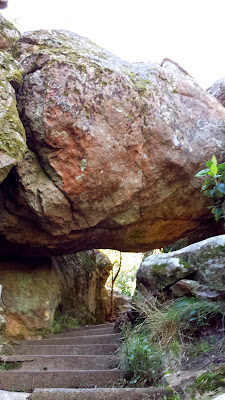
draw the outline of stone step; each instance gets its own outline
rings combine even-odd
[[[30,400],[31,393],[26,393],[7,391],[0,390],[0,400]]]
[[[23,340],[16,342],[20,345],[42,345],[40,344],[47,345],[88,345],[93,344],[91,345],[98,344],[119,343],[121,336],[120,334],[109,334],[105,335],[83,336],[65,337],[44,339],[26,340]]]
[[[113,327],[114,326],[108,326],[110,327],[94,329],[78,330],[66,331],[68,332],[56,334],[46,335],[45,338],[52,338],[67,337],[80,336],[91,335],[91,336],[95,335],[114,334],[116,333]]]
[[[32,371],[10,370],[11,371],[6,370],[4,371],[0,371],[0,388],[4,390],[9,390],[30,392],[36,388],[89,388],[105,386],[112,386],[122,380],[124,376],[124,372],[119,370],[85,370],[87,371],[56,370],[40,371],[36,372]]]
[[[171,399],[175,398],[173,390],[165,388],[156,388],[152,387],[150,388],[106,388],[84,389],[35,389],[32,396],[32,400],[162,400]]]
[[[1,359],[2,362],[11,362],[18,363],[18,369],[25,371],[28,370],[33,371],[50,370],[48,369],[61,370],[104,370],[116,368],[118,362],[114,356],[110,355],[98,355],[70,356],[50,356],[42,355],[44,356],[32,355],[27,356],[25,355],[16,355],[12,356],[2,356]]]
[[[68,333],[70,331],[83,331],[95,329],[108,329],[109,327],[114,328],[115,324],[113,323],[103,323],[105,324],[91,325],[84,326],[77,328],[67,328]]]
[[[114,344],[97,344],[91,345],[93,344],[87,345],[41,345],[33,344],[27,345],[29,344],[11,346],[7,345],[4,346],[4,353],[7,354],[14,355],[12,354],[19,355],[104,355],[113,354],[117,349],[119,345],[112,343]]]

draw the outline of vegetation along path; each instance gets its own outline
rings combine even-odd
[[[130,400],[149,399],[154,400],[172,398],[172,390],[159,388],[123,388],[124,371],[118,369],[118,362],[115,354],[121,339],[120,334],[114,332],[113,324],[103,324],[70,331],[60,334],[50,335],[40,340],[21,340],[12,346],[7,346],[6,351],[12,355],[4,355],[1,359],[6,368],[0,371],[0,389],[7,391],[24,392],[31,392],[31,400],[83,400],[90,399],[107,400],[132,399]],[[8,370],[6,366],[14,368]]]

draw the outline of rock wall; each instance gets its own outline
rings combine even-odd
[[[61,286],[61,294],[60,310],[71,315],[77,319],[80,324],[100,323],[104,323],[107,315],[110,313],[110,303],[109,296],[105,288],[105,284],[112,266],[108,258],[102,253],[96,250],[91,250],[71,255],[54,257],[54,262],[58,267],[62,274],[62,278],[60,282]]]
[[[8,336],[28,336],[35,333],[36,329],[48,328],[52,325],[55,311],[59,303],[61,297],[58,272],[54,265],[52,264],[51,259],[31,259],[23,260],[8,259],[0,261],[0,284],[3,286],[2,295],[3,302],[2,306],[3,310],[2,314],[4,315],[6,320],[5,333]]]
[[[71,255],[59,257],[40,259],[4,259],[0,260],[0,283],[3,287],[2,294],[2,310],[0,310],[0,325],[7,336],[26,336],[33,335],[44,328],[49,328],[52,326],[55,312],[58,308],[63,314],[67,314],[76,318],[79,324],[98,323],[104,323],[106,317],[110,311],[110,302],[108,294],[105,288],[105,283],[112,267],[108,258],[96,250],[93,250]]]

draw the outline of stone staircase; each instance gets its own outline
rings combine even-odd
[[[171,389],[149,388],[141,389],[123,388],[124,371],[119,370],[117,360],[114,354],[120,342],[120,334],[114,332],[113,324],[105,324],[70,331],[62,334],[50,335],[43,339],[37,340],[23,340],[12,346],[8,346],[7,350],[12,355],[2,356],[1,358],[3,362],[14,364],[16,368],[9,370],[4,370],[0,371],[0,390],[19,392],[32,392],[32,400],[80,400],[93,399],[100,400],[111,399],[109,400],[130,399],[136,400],[143,399],[158,399],[171,398],[172,394]]]

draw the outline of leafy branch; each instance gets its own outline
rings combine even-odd
[[[211,211],[214,216],[217,222],[220,218],[225,218],[225,162],[218,165],[215,155],[213,155],[212,159],[206,162],[207,168],[200,171],[194,176],[199,177],[206,177],[203,183],[201,188],[201,192],[205,195],[213,200],[214,205],[208,207]]]

